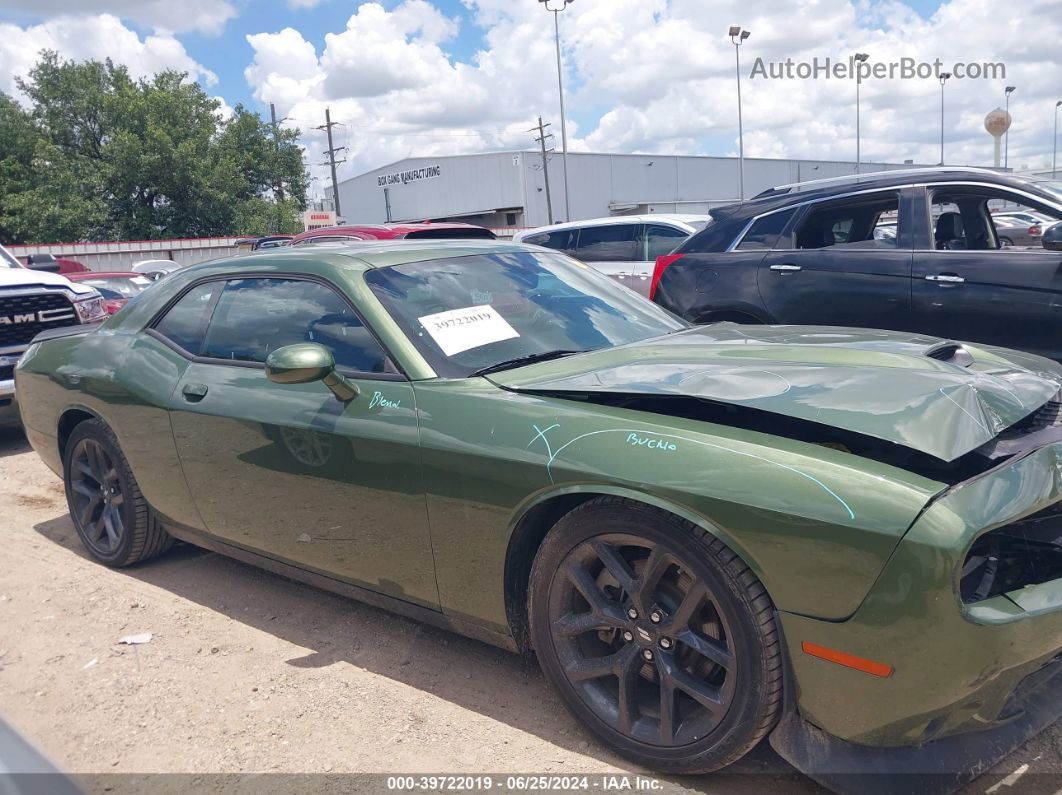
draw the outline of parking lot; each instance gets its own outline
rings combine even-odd
[[[197,773],[202,787],[215,777],[263,772],[338,774],[353,772],[420,773],[643,773],[594,743],[566,713],[532,661],[347,600],[184,545],[158,561],[124,570],[110,570],[88,560],[70,522],[61,486],[16,431],[0,434],[0,512],[7,532],[0,556],[0,685],[8,721],[42,747],[61,769],[81,775],[88,790],[134,787],[138,777],[110,774]],[[1056,793],[1062,785],[1062,725],[1055,725],[966,788],[967,793]],[[789,767],[764,744],[724,775],[666,780],[664,790],[721,793],[776,791],[807,793],[824,791]],[[151,632],[147,645],[118,645],[121,636]]]

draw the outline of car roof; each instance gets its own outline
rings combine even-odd
[[[341,225],[317,228],[294,236],[293,240],[302,240],[319,236],[342,235],[351,235],[361,233],[374,233],[385,232],[395,236],[426,230],[475,229],[484,229],[485,227],[459,222],[421,222],[414,223],[372,224]]]
[[[193,275],[204,270],[236,273],[259,270],[263,264],[287,266],[297,270],[298,263],[314,263],[315,267],[323,263],[348,270],[363,271],[407,263],[462,256],[535,251],[556,255],[557,252],[539,247],[497,240],[458,239],[394,239],[341,242],[331,245],[275,248],[227,257],[181,268],[181,272]]]
[[[766,190],[749,200],[711,209],[713,222],[683,245],[709,246],[730,244],[749,221],[759,216],[808,203],[840,197],[859,192],[869,192],[913,185],[931,185],[940,183],[973,182],[1021,191],[1035,195],[1048,204],[1059,206],[1062,202],[1056,194],[1038,186],[1043,180],[978,168],[945,166],[866,173],[780,186]]]
[[[68,278],[75,281],[82,281],[94,278],[143,278],[144,274],[130,271],[112,272],[97,272],[89,271],[67,274],[63,274]]]
[[[654,213],[650,214],[610,216],[573,221],[544,226],[521,231],[515,237],[521,239],[530,235],[565,229],[619,224],[661,222],[666,223],[679,224],[688,226],[693,223],[703,222],[711,220],[711,216],[707,214],[687,214]]]

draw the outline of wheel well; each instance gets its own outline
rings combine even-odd
[[[520,518],[511,536],[506,556],[505,571],[505,605],[508,622],[514,638],[521,651],[530,651],[528,616],[527,612],[528,590],[531,569],[538,549],[549,530],[566,514],[581,504],[602,495],[579,493],[552,497],[532,507]]]
[[[560,519],[583,503],[610,495],[603,493],[579,493],[552,497],[532,507],[518,521],[511,536],[506,556],[504,585],[506,616],[514,639],[519,649],[524,652],[531,651],[528,611],[528,595],[531,570],[538,550],[547,534]],[[634,505],[646,505],[646,503],[626,497],[619,498]]]
[[[709,313],[697,321],[700,324],[719,322],[733,322],[741,324],[763,324],[763,321],[751,314],[738,311],[722,311]]]
[[[96,417],[89,412],[81,409],[69,409],[62,414],[59,420],[57,434],[57,438],[60,457],[61,461],[64,454],[67,441],[76,426],[87,420],[95,419]]]

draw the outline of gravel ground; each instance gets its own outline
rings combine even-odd
[[[566,713],[532,661],[266,573],[218,555],[181,545],[159,561],[125,570],[108,570],[86,558],[68,516],[60,481],[34,455],[18,432],[0,433],[0,642],[0,714],[89,790],[133,790],[198,789],[261,791],[263,782],[282,782],[276,789],[384,790],[385,780],[351,782],[343,773],[467,773],[646,774],[598,746]],[[1062,795],[1062,722],[1031,741],[963,791],[1001,795],[1032,792]],[[725,775],[661,780],[663,790],[711,793],[824,792],[787,765],[764,743]],[[310,779],[247,778],[248,774],[332,774]],[[153,633],[147,645],[118,645],[120,636]],[[149,773],[196,774],[179,779],[142,778]]]

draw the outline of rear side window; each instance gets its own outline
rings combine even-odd
[[[315,341],[331,350],[338,366],[362,372],[387,372],[387,355],[347,302],[328,286],[315,282],[296,279],[267,278],[229,280],[220,296],[211,320],[202,353],[206,357],[235,361],[263,363],[272,351],[288,345]]]
[[[770,249],[775,248],[782,233],[792,217],[794,210],[775,212],[757,219],[752,225],[737,247],[738,250],[761,249]]]
[[[645,231],[646,254],[643,259],[654,262],[658,257],[667,255],[689,236],[687,232],[679,228],[655,224],[646,224]]]
[[[569,228],[534,234],[524,238],[522,243],[541,246],[574,255],[578,230]]]
[[[871,197],[861,197],[841,202],[823,203],[810,209],[796,233],[796,247],[802,249],[816,249],[843,246],[847,248],[896,248],[897,238],[876,236],[875,231],[880,223],[897,220],[899,193],[889,193]]]
[[[611,224],[601,226],[585,227],[580,230],[576,257],[587,262],[641,261],[642,256],[638,249],[638,224]]]
[[[198,355],[202,347],[209,318],[216,297],[223,287],[222,282],[210,282],[194,287],[175,303],[155,325],[155,330],[184,350],[193,355]]]
[[[292,242],[290,245],[295,246],[320,243],[325,242],[337,242],[357,240],[364,240],[365,238],[361,236],[351,235],[319,235]]]

